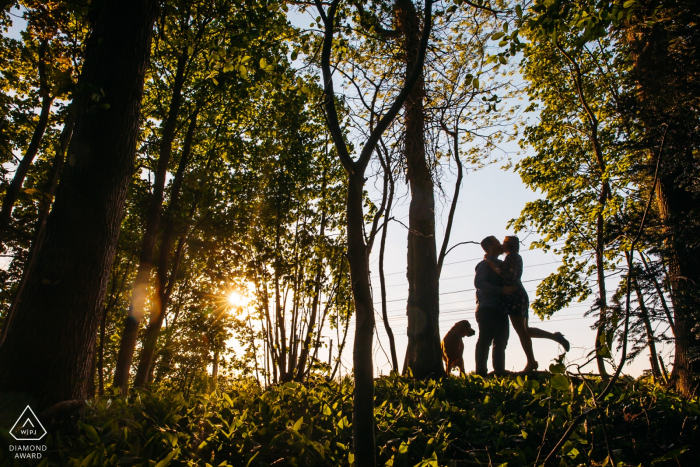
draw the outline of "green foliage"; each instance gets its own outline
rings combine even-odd
[[[47,440],[51,464],[74,466],[167,466],[256,466],[281,465],[335,466],[348,465],[352,459],[352,385],[348,378],[339,383],[313,379],[306,384],[286,383],[262,389],[252,380],[231,380],[223,391],[186,397],[172,392],[134,393],[128,400],[104,398],[89,404],[76,436],[52,432]],[[571,419],[588,406],[589,401],[585,385],[560,373],[533,377],[483,379],[477,376],[423,382],[394,375],[378,379],[375,388],[376,434],[380,466],[418,466],[459,465],[464,461],[521,466],[542,462]],[[658,386],[629,379],[620,382],[602,404],[611,440],[615,465],[661,464],[676,458],[688,466],[700,458],[690,447],[700,442],[697,400],[684,400]],[[599,464],[607,457],[600,421],[592,412],[561,450],[559,465]],[[604,383],[592,381],[593,390],[599,391]]]

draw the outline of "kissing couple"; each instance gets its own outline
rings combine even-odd
[[[550,339],[560,344],[568,352],[570,348],[569,343],[560,332],[551,333],[540,329],[530,327],[528,322],[529,298],[521,280],[523,269],[523,262],[519,252],[520,241],[516,236],[506,236],[502,244],[495,236],[488,236],[480,242],[485,253],[484,260],[477,264],[474,282],[476,290],[476,319],[479,330],[479,334],[475,349],[476,373],[483,376],[487,375],[487,364],[489,349],[493,345],[492,363],[495,374],[508,374],[505,365],[505,351],[509,335],[509,320],[518,335],[523,349],[527,357],[527,364],[523,372],[530,372],[538,369],[538,363],[535,359],[532,347],[532,338]],[[499,255],[506,254],[504,260],[499,260]]]

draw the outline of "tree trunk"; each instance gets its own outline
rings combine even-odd
[[[404,116],[405,130],[404,149],[407,167],[407,176],[411,191],[409,214],[407,277],[409,288],[407,308],[408,324],[407,334],[408,342],[404,366],[404,373],[410,368],[414,376],[420,379],[444,375],[439,328],[439,282],[435,236],[435,214],[434,187],[425,149],[424,125],[425,121],[424,104],[425,84],[422,74],[404,104]],[[412,0],[396,0],[395,7],[397,28],[403,41],[403,49],[407,72],[414,68],[420,43],[421,31],[419,17]]]
[[[646,272],[653,284],[656,291],[673,335],[675,336],[675,326],[674,321],[663,291],[656,277],[650,268],[643,252],[640,252],[640,256],[644,265]]]
[[[314,281],[315,285],[314,296],[312,302],[311,316],[309,317],[306,335],[302,347],[297,366],[296,381],[300,382],[303,381],[304,376],[314,330],[316,323],[322,285],[321,277],[323,270],[323,263],[320,257]],[[326,215],[325,210],[321,213],[320,232],[320,238],[323,243],[324,240]],[[321,199],[325,199],[326,185],[326,176],[325,169],[322,178]],[[322,328],[319,328],[319,334]],[[321,246],[320,253],[323,249]]]
[[[42,40],[39,46],[38,55],[38,67],[40,86],[39,92],[42,97],[42,102],[40,114],[29,145],[24,155],[17,168],[12,181],[8,187],[0,209],[0,247],[4,242],[11,220],[13,208],[20,192],[28,171],[39,150],[42,139],[48,124],[53,97],[51,95],[46,80],[46,74],[45,57],[47,45],[46,40]]]
[[[688,180],[688,174],[697,174],[696,139],[697,110],[693,105],[697,84],[698,66],[696,56],[688,51],[697,48],[698,42],[694,29],[687,27],[687,17],[695,18],[695,10],[690,2],[681,2],[676,5],[669,5],[672,20],[660,19],[649,23],[642,17],[639,22],[631,24],[625,37],[630,46],[634,77],[637,87],[637,106],[640,119],[649,138],[648,144],[654,165],[659,161],[659,181],[656,187],[657,204],[664,235],[662,254],[668,265],[667,275],[670,285],[670,295],[673,308],[673,330],[675,337],[675,357],[671,379],[679,392],[688,398],[697,393],[700,383],[700,340],[696,332],[700,322],[700,295],[697,288],[700,283],[700,249],[697,245],[697,239],[700,234],[696,219],[697,195]]]
[[[644,297],[637,279],[633,277],[633,287],[634,287],[640,309],[640,315],[644,324],[647,338],[647,343],[649,350],[649,354],[652,373],[656,381],[659,381],[662,375],[659,367],[657,350],[656,349],[653,329],[649,315],[648,310],[644,301]]]
[[[387,202],[380,242],[379,263],[380,290],[381,296],[382,316],[384,327],[388,337],[390,346],[390,353],[392,361],[392,371],[398,373],[399,369],[394,334],[389,322],[387,307],[385,278],[384,271],[385,246],[395,189],[395,182],[393,177],[390,156],[385,150],[385,159],[383,163],[384,175],[385,178],[384,189],[389,191],[386,202]]]
[[[700,341],[697,336],[698,314],[699,305],[697,286],[700,282],[700,259],[697,249],[692,247],[684,236],[678,231],[678,220],[688,218],[695,206],[691,195],[675,186],[675,177],[671,176],[661,180],[657,192],[659,209],[664,227],[668,236],[665,246],[668,263],[668,276],[671,287],[671,298],[674,312],[675,352],[674,364],[671,377],[678,391],[689,398],[697,392],[700,369]]]
[[[372,350],[375,322],[373,302],[369,280],[369,253],[365,242],[363,228],[364,223],[363,204],[364,173],[359,171],[349,175],[347,201],[347,220],[348,256],[355,309],[356,325],[353,354],[353,365],[355,380],[353,410],[353,440],[356,466],[376,466],[374,430],[374,391]]]
[[[197,123],[197,111],[192,115],[190,124],[183,144],[183,148],[177,171],[172,183],[171,197],[165,229],[161,241],[157,271],[158,294],[159,300],[154,311],[151,315],[149,324],[144,336],[143,346],[137,371],[134,382],[134,387],[144,387],[148,380],[155,353],[158,338],[169,302],[170,295],[175,281],[182,253],[182,248],[178,248],[171,275],[168,281],[168,266],[172,245],[175,235],[175,226],[174,219],[179,210],[179,200],[186,167],[189,161],[192,143]]]
[[[217,387],[218,374],[219,366],[219,351],[218,349],[214,351],[212,366],[212,372],[209,391],[210,393],[215,391]]]
[[[114,378],[113,385],[120,388],[123,394],[127,391],[130,371],[140,323],[144,311],[151,270],[154,250],[160,221],[167,170],[172,150],[181,100],[187,54],[183,52],[179,57],[173,85],[173,93],[167,118],[164,125],[159,157],[154,179],[153,191],[151,196],[144,236],[141,249],[139,266],[132,289],[132,301],[122,336]]]
[[[76,124],[68,155],[69,163],[63,172],[53,208],[46,225],[46,238],[17,307],[14,323],[0,351],[0,393],[14,392],[33,402],[35,409],[41,410],[61,401],[85,398],[90,364],[100,319],[100,310],[115,253],[129,183],[133,174],[144,80],[148,64],[153,24],[159,7],[156,0],[108,0],[101,2],[99,15],[87,43],[78,89],[103,89],[104,97],[96,104],[89,93],[80,92],[75,96]]]
[[[67,116],[59,140],[50,172],[42,190],[44,195],[40,201],[38,217],[36,222],[32,241],[22,275],[20,282],[12,299],[12,303],[4,322],[2,332],[0,335],[0,347],[2,345],[12,322],[19,299],[23,293],[27,278],[32,269],[45,238],[45,229],[46,223],[50,210],[64,161],[65,152],[71,137],[75,122],[75,117],[71,111]]]

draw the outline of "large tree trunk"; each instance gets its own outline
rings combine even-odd
[[[67,116],[59,139],[51,169],[42,190],[44,194],[40,202],[38,217],[36,222],[32,241],[22,275],[12,300],[12,303],[3,324],[3,328],[0,337],[0,347],[4,341],[13,319],[17,305],[25,287],[27,278],[32,269],[45,238],[45,230],[46,224],[64,161],[65,152],[72,134],[75,122],[74,113],[70,112]]]
[[[42,97],[42,102],[40,114],[29,145],[24,155],[17,168],[12,181],[7,188],[0,210],[0,247],[4,242],[11,220],[13,207],[17,199],[29,169],[38,152],[44,134],[47,127],[53,98],[50,94],[46,78],[46,72],[45,57],[47,45],[46,39],[39,44],[38,57],[38,67],[40,86],[39,92]]]
[[[186,168],[188,164],[195,130],[197,123],[197,111],[192,115],[190,124],[184,140],[182,153],[176,174],[173,180],[166,224],[161,241],[157,271],[158,294],[159,300],[150,318],[149,324],[144,336],[143,347],[133,386],[142,387],[147,383],[154,357],[158,338],[169,302],[170,294],[175,281],[182,252],[180,248],[174,264],[172,273],[168,281],[168,266],[172,246],[175,235],[175,224],[174,219],[178,212],[180,195]]]
[[[444,374],[440,344],[439,321],[439,279],[436,248],[434,187],[425,149],[424,125],[425,121],[424,105],[425,83],[422,74],[406,101],[404,107],[404,121],[405,125],[404,148],[411,194],[409,217],[407,277],[409,288],[407,308],[408,324],[407,334],[408,342],[404,366],[404,373],[410,368],[416,378],[438,377]],[[420,43],[421,31],[419,17],[412,0],[397,0],[395,4],[396,26],[402,40],[407,72],[414,68]]]
[[[696,240],[700,234],[695,213],[699,199],[687,177],[697,175],[697,136],[696,132],[698,112],[692,101],[697,91],[698,62],[694,52],[698,46],[698,38],[691,21],[698,16],[697,2],[681,2],[669,5],[664,17],[647,24],[644,16],[630,26],[625,39],[630,43],[634,79],[636,79],[639,117],[649,138],[648,145],[654,166],[660,157],[659,181],[656,187],[657,204],[665,238],[661,250],[668,267],[668,277],[674,316],[675,352],[674,367],[671,377],[677,390],[688,398],[697,393],[700,377],[700,341],[697,334],[697,327],[700,323],[700,294],[697,289],[700,282],[700,249]]]
[[[14,392],[17,397],[33,401],[33,408],[40,410],[60,401],[85,398],[101,306],[115,253],[128,185],[133,174],[144,80],[149,56],[153,24],[159,7],[156,0],[107,0],[102,2],[93,31],[87,42],[84,62],[78,89],[102,89],[105,95],[97,105],[91,98],[91,93],[81,92],[75,96],[76,124],[68,155],[69,162],[62,175],[55,202],[46,227],[46,239],[19,303],[13,326],[0,350],[0,394]]]
[[[178,60],[177,68],[173,84],[173,92],[167,119],[164,124],[159,157],[157,166],[154,176],[154,184],[147,216],[146,227],[142,243],[138,269],[132,289],[132,300],[122,336],[114,378],[113,385],[120,388],[123,394],[128,388],[129,375],[138,334],[139,325],[144,313],[155,245],[161,216],[166,177],[176,130],[187,58],[187,53],[182,53]]]
[[[698,316],[700,308],[700,301],[698,295],[698,284],[700,284],[700,251],[692,246],[692,240],[679,231],[684,219],[688,218],[695,207],[692,195],[676,187],[675,177],[670,176],[661,180],[657,193],[659,209],[667,236],[665,247],[668,264],[668,276],[671,286],[671,297],[674,314],[675,352],[674,365],[671,377],[677,389],[683,394],[690,397],[697,392],[700,372],[700,341],[697,336]]]
[[[356,319],[356,327],[353,354],[353,367],[355,379],[353,410],[353,443],[355,447],[355,463],[359,466],[376,466],[374,430],[374,391],[372,350],[375,322],[373,302],[369,280],[369,255],[364,237],[363,199],[364,173],[357,173],[349,175],[347,201],[347,227],[348,247],[347,254],[351,277]]]

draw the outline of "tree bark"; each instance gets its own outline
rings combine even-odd
[[[189,162],[192,144],[197,122],[198,113],[194,112],[184,140],[182,153],[171,190],[171,196],[165,228],[161,241],[157,271],[157,280],[158,288],[157,295],[159,299],[150,317],[150,321],[143,340],[143,346],[137,371],[134,382],[134,387],[144,387],[148,380],[155,353],[158,338],[169,302],[169,296],[175,281],[182,252],[182,248],[177,251],[172,273],[168,281],[168,265],[173,241],[175,237],[175,218],[179,210],[179,201],[186,168]]]
[[[347,212],[348,261],[350,269],[356,320],[356,326],[353,353],[353,367],[355,379],[353,407],[353,443],[355,447],[355,461],[357,466],[374,466],[376,462],[376,454],[374,448],[374,391],[372,350],[375,322],[374,309],[369,280],[369,253],[365,242],[363,230],[364,221],[363,202],[364,173],[359,172],[348,177]]]
[[[439,328],[439,284],[435,232],[435,212],[434,187],[425,149],[424,125],[425,121],[424,103],[425,93],[425,84],[422,72],[417,83],[409,94],[404,106],[404,122],[405,126],[404,149],[411,195],[409,214],[407,277],[409,288],[407,308],[408,324],[407,334],[408,342],[404,364],[404,373],[410,368],[415,377],[421,379],[444,375]],[[418,54],[421,33],[419,17],[412,0],[396,0],[395,5],[396,28],[400,33],[407,73],[414,68]]]
[[[698,114],[694,101],[698,84],[697,80],[699,64],[694,50],[699,46],[697,35],[689,21],[697,16],[697,5],[693,2],[681,2],[676,4],[669,4],[664,17],[647,23],[644,17],[631,23],[625,38],[630,46],[633,76],[637,89],[636,104],[641,122],[647,135],[650,152],[660,163],[659,182],[656,186],[656,199],[664,237],[662,254],[668,265],[667,275],[670,286],[670,296],[673,307],[673,330],[675,337],[675,357],[671,379],[677,390],[686,397],[692,397],[700,386],[700,341],[696,331],[700,323],[700,295],[697,288],[700,283],[700,249],[697,245],[697,239],[700,234],[695,212],[698,204],[698,197],[688,180],[689,174],[697,174],[697,138],[696,131]]]
[[[75,122],[75,115],[70,110],[60,136],[59,141],[48,177],[43,187],[42,191],[44,195],[40,201],[38,217],[36,222],[32,241],[20,282],[14,294],[10,308],[3,324],[2,332],[0,335],[0,346],[2,346],[15,314],[16,307],[23,292],[25,287],[27,278],[34,265],[37,255],[40,250],[45,238],[45,227],[63,165],[65,153],[72,134]]]
[[[46,79],[46,68],[45,59],[47,44],[47,40],[42,40],[39,46],[38,53],[38,69],[40,85],[39,89],[39,93],[42,97],[42,102],[40,114],[31,139],[26,151],[16,170],[13,180],[7,188],[0,210],[0,247],[4,244],[5,237],[12,218],[12,210],[20,192],[28,171],[39,150],[42,139],[48,124],[53,97],[50,95],[50,91]]]
[[[175,77],[173,83],[173,92],[167,119],[164,124],[159,157],[155,173],[153,190],[147,215],[146,227],[141,249],[139,266],[132,289],[132,300],[122,336],[114,378],[113,385],[120,388],[123,394],[127,391],[130,371],[140,323],[143,316],[151,272],[153,256],[161,215],[166,177],[176,130],[187,61],[187,54],[183,52],[179,57]]]
[[[156,0],[108,0],[100,3],[100,10],[87,44],[78,89],[102,89],[105,95],[98,104],[90,98],[92,93],[80,92],[75,96],[76,124],[68,155],[69,164],[64,169],[54,205],[46,225],[46,238],[17,307],[15,321],[0,351],[0,393],[13,392],[33,401],[38,411],[61,401],[85,398],[90,364],[100,317],[99,313],[115,253],[128,185],[133,174],[145,73],[148,66],[153,24],[159,7]]]

